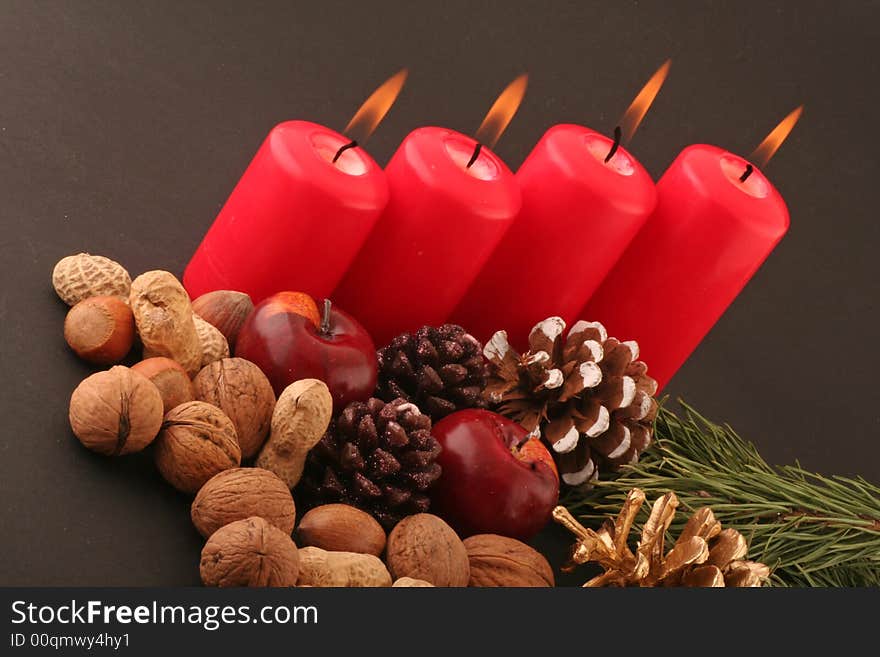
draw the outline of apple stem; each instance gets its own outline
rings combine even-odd
[[[330,300],[325,298],[324,302],[323,313],[320,329],[322,334],[327,335],[330,333],[330,316],[331,312],[332,304]]]

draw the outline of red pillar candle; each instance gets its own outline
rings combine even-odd
[[[724,312],[787,231],[790,220],[785,201],[764,175],[742,158],[714,146],[696,145],[685,148],[657,183],[658,207],[582,312],[582,316],[602,322],[612,334],[639,342],[642,359],[662,389]],[[751,175],[741,180],[747,170]]]
[[[601,134],[577,125],[559,125],[548,130],[516,173],[516,179],[522,192],[522,210],[453,314],[451,319],[466,328],[482,341],[486,341],[498,330],[505,329],[513,345],[523,346],[533,326],[547,317],[560,315],[569,325],[641,227],[656,204],[655,186],[648,173],[628,152],[619,147],[606,163],[614,142]]]
[[[493,152],[483,146],[469,168],[469,163],[477,145],[474,139],[449,129],[426,127],[415,130],[407,136],[386,167],[390,193],[389,203],[361,251],[334,294],[334,300],[359,320],[369,331],[377,345],[384,345],[399,333],[444,323],[517,214],[521,205],[521,193],[510,170]]]
[[[276,292],[286,290],[304,291],[316,298],[327,297],[341,278],[387,203],[388,187],[384,172],[361,148],[353,147],[337,153],[352,140],[321,125],[304,121],[287,121],[273,128],[202,241],[184,273],[184,285],[192,298],[217,289],[230,289],[248,293],[256,303]]]

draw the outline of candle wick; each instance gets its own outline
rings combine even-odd
[[[604,161],[606,164],[610,161],[618,149],[620,145],[621,138],[622,132],[620,126],[616,126],[614,129],[614,140],[612,145]]]
[[[355,140],[352,141],[340,147],[336,153],[332,161],[335,164],[343,152],[351,148],[357,147],[359,143]]]
[[[472,155],[466,166],[467,169],[471,168],[471,167],[477,160],[482,148],[482,144],[479,142],[477,142]]]
[[[739,177],[740,182],[745,182],[753,172],[753,167],[751,164],[747,164],[746,168],[740,178]]]

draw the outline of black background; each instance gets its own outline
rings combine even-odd
[[[3,376],[0,391],[0,537],[0,585],[178,585],[198,583],[199,538],[189,523],[188,502],[161,481],[144,454],[112,461],[89,453],[69,434],[66,417],[69,392],[90,371],[67,351],[61,333],[65,307],[52,293],[49,273],[59,257],[82,250],[114,257],[134,273],[161,267],[179,273],[270,127],[283,119],[306,118],[340,129],[373,88],[403,65],[412,68],[406,90],[367,148],[383,164],[410,129],[432,123],[472,132],[500,89],[520,71],[532,74],[526,101],[496,150],[515,169],[549,125],[572,121],[609,132],[634,94],[664,59],[673,57],[671,76],[630,148],[656,178],[687,143],[710,142],[746,156],[786,112],[804,102],[804,118],[766,171],[790,205],[792,230],[669,387],[713,419],[730,422],[774,463],[799,461],[813,470],[880,479],[876,329],[878,130],[876,32],[880,11],[877,2],[541,2],[469,3],[205,2],[45,2],[0,0],[0,360]],[[565,549],[555,532],[548,548],[555,561]]]

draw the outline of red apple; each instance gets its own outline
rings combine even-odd
[[[283,292],[267,298],[255,307],[240,331],[235,348],[235,355],[254,362],[268,377],[276,393],[280,394],[290,383],[305,378],[317,378],[326,383],[333,397],[335,412],[341,411],[351,401],[366,401],[374,392],[377,380],[377,361],[374,343],[364,328],[349,315],[326,301],[322,321],[317,325],[308,317],[303,315],[299,306],[290,302],[295,297]]]
[[[434,425],[432,433],[443,448],[436,462],[441,465],[442,475],[431,490],[431,510],[441,516],[462,536],[490,533],[526,540],[539,532],[548,522],[559,497],[559,476],[551,455],[538,438],[532,438],[522,426],[498,414],[484,410],[471,409],[452,413]]]

